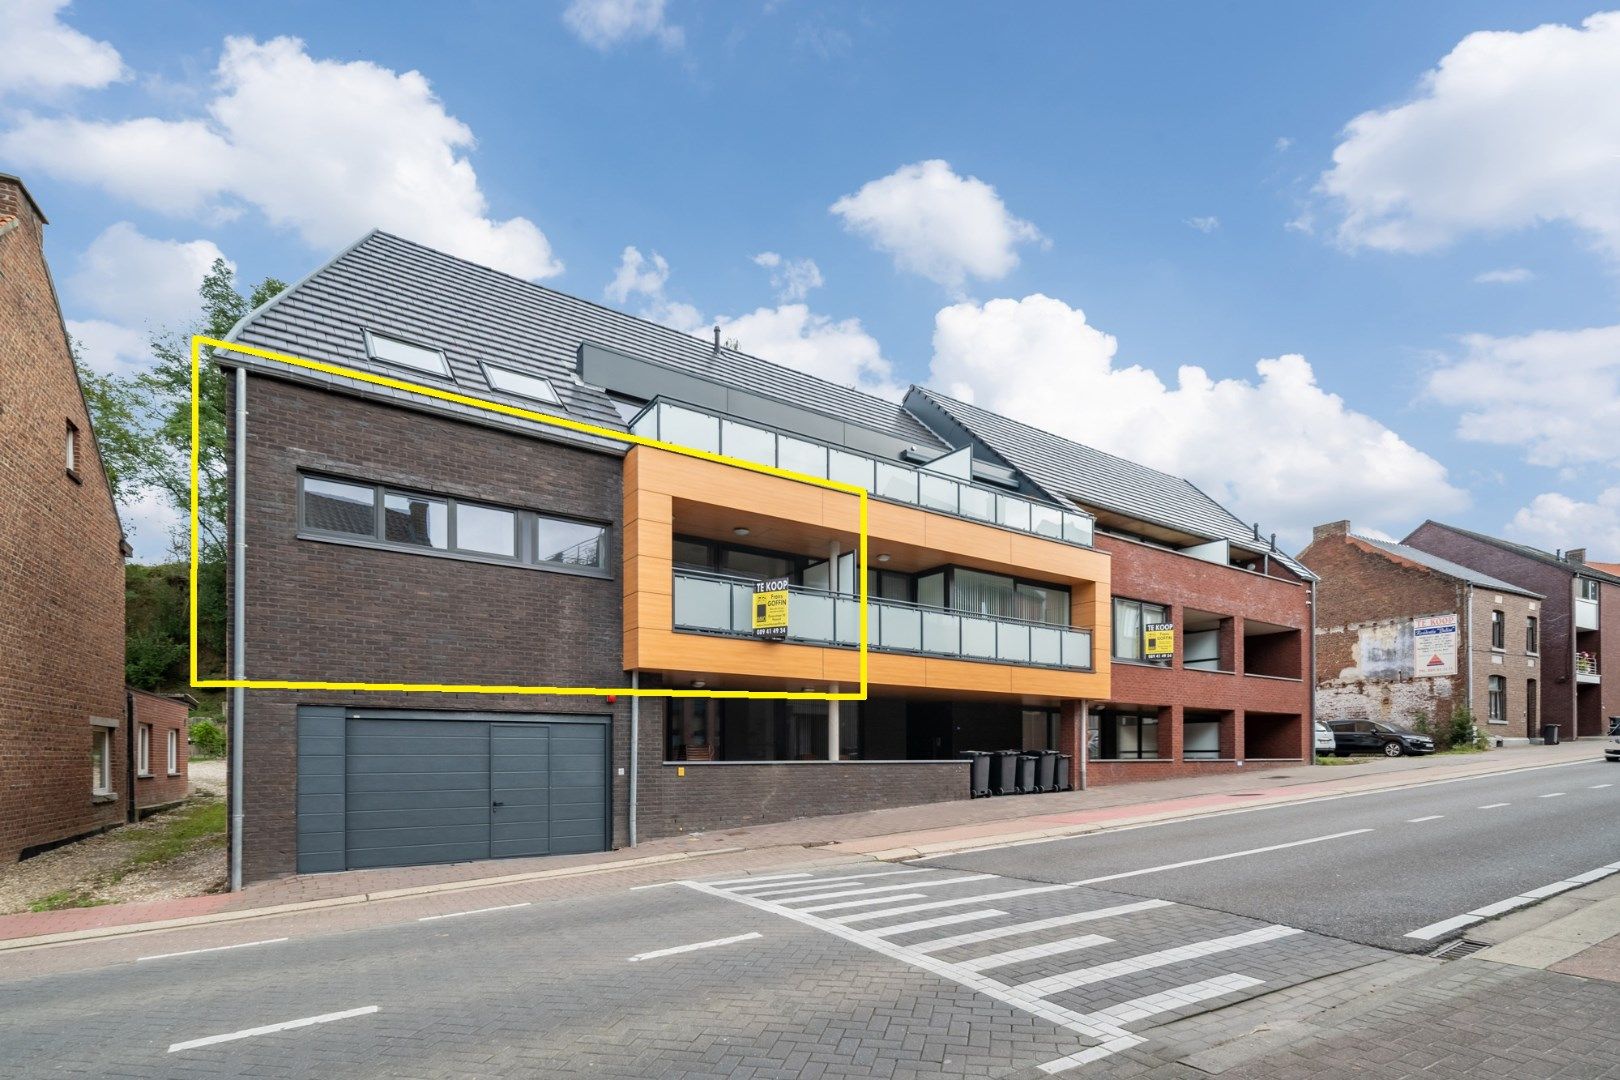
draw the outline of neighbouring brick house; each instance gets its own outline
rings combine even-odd
[[[1610,718],[1620,715],[1620,577],[1586,563],[1584,548],[1554,553],[1430,520],[1415,529],[1403,542],[1544,596],[1541,632],[1540,722],[1559,725],[1562,738],[1599,736],[1606,732]]]
[[[1408,728],[1425,723],[1442,730],[1459,708],[1468,708],[1482,734],[1515,742],[1539,736],[1541,684],[1544,678],[1542,595],[1413,547],[1352,535],[1347,520],[1318,526],[1299,559],[1317,575],[1317,718],[1324,720],[1372,720]]]
[[[102,465],[43,248],[45,218],[18,178],[0,174],[0,490],[0,715],[0,862],[125,822],[131,793],[124,672],[124,559],[128,551]]]
[[[137,818],[177,805],[187,797],[189,784],[188,703],[186,699],[129,689],[130,713],[134,742],[134,799],[133,816]]]

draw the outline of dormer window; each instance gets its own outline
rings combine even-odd
[[[373,333],[367,329],[364,333],[368,356],[373,360],[447,378],[452,378],[448,362],[443,352]]]
[[[484,362],[482,367],[490,386],[494,390],[551,404],[561,405],[560,399],[549,379]]]

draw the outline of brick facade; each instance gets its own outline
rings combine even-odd
[[[1088,785],[1224,773],[1240,768],[1247,759],[1303,760],[1310,751],[1310,588],[1274,562],[1272,576],[1212,563],[1118,536],[1098,533],[1096,547],[1111,554],[1113,596],[1167,605],[1177,632],[1177,650],[1169,665],[1113,660],[1111,702],[1159,710],[1158,760],[1090,760],[1087,774]],[[1184,667],[1184,632],[1189,612],[1220,617],[1218,671]],[[1188,711],[1220,720],[1219,760],[1188,760],[1184,755],[1184,722]],[[1251,659],[1244,654],[1247,623],[1289,628],[1291,632],[1257,638],[1264,655]],[[1251,734],[1245,719],[1251,712],[1261,717]],[[1096,648],[1112,648],[1105,636]]]
[[[122,823],[129,791],[125,742],[124,645],[124,580],[121,530],[99,458],[43,251],[44,218],[17,180],[0,175],[0,486],[6,493],[0,504],[0,681],[0,863],[23,852]],[[94,718],[112,722],[112,794],[93,797],[90,764]],[[69,424],[77,431],[75,469],[67,469],[66,447]]]
[[[137,748],[141,727],[150,727],[149,771],[143,775],[137,769],[134,786],[136,815],[141,816],[183,801],[187,797],[189,784],[188,709],[183,701],[138,690],[129,690]],[[175,768],[169,769],[168,752],[171,734],[174,740]]]

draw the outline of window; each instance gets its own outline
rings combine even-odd
[[[1158,758],[1158,712],[1101,710],[1091,716],[1088,756],[1096,760],[1133,760]]]
[[[1578,595],[1580,599],[1596,602],[1599,598],[1599,584],[1596,579],[1584,578],[1577,578]]]
[[[150,755],[152,730],[151,725],[142,724],[138,726],[138,740],[137,773],[141,776],[150,776]]]
[[[112,753],[111,728],[97,727],[92,730],[91,766],[92,770],[92,794],[97,795],[111,795]]]
[[[1493,610],[1491,614],[1491,647],[1496,650],[1505,650],[1505,616],[1502,610]]]
[[[67,473],[73,476],[77,476],[77,443],[78,429],[72,421],[66,421],[65,448],[65,465]]]
[[[448,378],[452,375],[443,351],[423,347],[397,339],[374,334],[368,330],[364,332],[368,356],[374,360]]]
[[[1536,616],[1528,616],[1526,624],[1526,652],[1533,655],[1539,652],[1538,620]]]
[[[168,775],[173,776],[179,773],[179,766],[178,746],[179,742],[177,729],[171,729],[167,732],[166,759],[166,768]]]
[[[601,570],[607,566],[607,526],[556,518],[533,512],[325,477],[301,476],[301,532],[366,541],[376,545],[554,567],[564,566]]]
[[[1526,724],[1526,734],[1533,739],[1539,733],[1537,721],[1539,700],[1537,679],[1529,679],[1526,683],[1526,700],[1525,704]]]
[[[816,761],[829,759],[827,701],[776,701],[700,698],[668,699],[665,726],[665,762],[749,761]],[[858,702],[841,702],[839,722],[839,758],[859,759],[861,727]]]
[[[495,390],[551,404],[562,404],[550,380],[545,378],[490,364],[486,362],[481,365],[490,386]]]
[[[1170,622],[1167,606],[1134,600],[1115,598],[1113,602],[1113,655],[1116,659],[1144,661],[1144,629],[1149,624]],[[1158,658],[1147,662],[1168,666],[1169,658]]]
[[[1506,718],[1506,681],[1504,676],[1493,675],[1488,677],[1488,723],[1506,723]]]
[[[957,610],[998,617],[1063,626],[1069,625],[1069,593],[1066,588],[1021,581],[1011,577],[954,567],[951,572],[951,607]]]

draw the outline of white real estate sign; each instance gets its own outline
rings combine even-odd
[[[1412,619],[1412,628],[1414,656],[1413,677],[1451,676],[1457,674],[1458,618],[1453,614]]]

